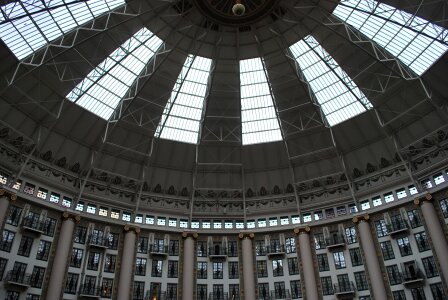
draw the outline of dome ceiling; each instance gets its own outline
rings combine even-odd
[[[384,46],[362,28],[356,29],[356,20],[348,19],[347,8],[354,13],[369,9],[358,6],[349,9],[351,1],[341,4],[337,1],[247,1],[247,14],[242,21],[233,21],[236,17],[230,14],[228,3],[223,1],[189,1],[129,0],[123,5],[117,4],[110,13],[91,13],[95,21],[60,30],[64,35],[29,55],[15,53],[10,44],[0,46],[2,80],[1,85],[1,115],[4,141],[20,136],[24,137],[23,148],[35,149],[29,157],[55,166],[62,158],[64,169],[78,173],[81,180],[96,180],[96,175],[106,173],[111,178],[119,177],[151,191],[157,186],[166,191],[172,186],[180,196],[185,187],[190,195],[195,189],[198,199],[206,199],[209,191],[226,192],[226,197],[239,199],[250,189],[257,194],[263,188],[270,194],[276,187],[299,198],[313,188],[348,187],[361,177],[392,166],[402,168],[408,165],[409,147],[417,145],[424,139],[445,131],[447,122],[446,103],[448,80],[445,75],[447,60],[446,22],[442,16],[448,9],[445,1],[426,1],[419,7],[420,1],[382,1],[408,13],[430,21],[411,28],[414,35],[413,51],[419,51],[417,39],[423,36],[431,49],[429,56],[441,56],[428,65],[410,69],[393,56],[399,56],[406,64],[406,46],[396,55],[393,41]],[[89,77],[93,83],[114,70],[105,68],[107,59],[120,45],[123,51],[114,57],[116,64],[129,68],[125,61],[130,39],[144,27],[162,42],[145,61],[143,54],[134,55],[141,67],[122,95],[116,95],[118,105],[109,118],[101,118],[69,100],[72,93]],[[196,58],[210,61],[208,77],[202,84],[205,92],[197,112],[198,142],[189,144],[165,139],[157,133],[164,115],[168,115],[174,87],[190,80],[187,75],[180,76],[186,65],[191,69]],[[241,61],[260,59],[260,85],[266,80],[269,99],[260,106],[264,109],[271,109],[279,128],[279,137],[272,142],[243,146],[244,114],[241,110],[244,100]],[[337,93],[357,96],[351,101],[365,107],[343,121],[331,122],[318,95],[332,85]],[[380,21],[401,24],[388,9],[383,11],[377,6]],[[349,102],[334,104],[328,102],[334,112],[349,106]],[[11,17],[2,19],[2,26],[15,24]],[[305,70],[307,65],[323,65],[327,68]],[[293,51],[291,46],[306,43],[301,50]],[[437,37],[424,28],[432,28],[441,34]],[[17,172],[17,167],[3,166],[11,172]],[[269,112],[265,112],[260,118],[267,121]],[[406,34],[404,27],[395,37]],[[338,97],[324,93],[330,100]]]

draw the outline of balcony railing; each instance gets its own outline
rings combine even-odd
[[[291,299],[291,296],[289,290],[285,289],[276,289],[273,291],[271,291],[271,298],[272,300],[283,299],[287,299],[287,300]]]
[[[208,250],[208,254],[209,258],[214,259],[226,259],[227,257],[227,249],[226,247],[218,246],[215,245],[215,246],[209,248]]]
[[[108,247],[108,239],[101,235],[94,234],[90,234],[88,238],[88,244],[91,248],[92,247],[103,249],[107,249]]]
[[[168,245],[164,245],[152,244],[154,245],[150,245],[150,253],[151,257],[167,258],[166,257],[168,256]]]
[[[177,300],[177,294],[173,291],[166,291],[153,293],[155,292],[148,290],[146,293],[145,300]]]
[[[281,244],[272,244],[267,246],[266,247],[266,253],[269,259],[271,257],[285,256],[285,245]]]
[[[87,298],[100,298],[101,294],[101,288],[93,284],[87,284],[89,283],[81,285],[79,292],[80,297]]]
[[[346,243],[345,237],[341,234],[337,233],[339,234],[334,234],[329,237],[325,239],[326,248],[331,251],[334,250],[345,247]]]
[[[23,288],[28,288],[31,284],[31,274],[10,270],[12,271],[8,271],[4,279],[5,282],[10,285],[14,285],[19,286]]]
[[[210,291],[208,300],[228,300],[228,293],[226,292],[211,292]]]
[[[425,278],[422,271],[416,267],[407,267],[402,270],[401,275],[403,282],[404,285],[409,287],[413,287],[418,286],[423,284]]]
[[[34,233],[39,235],[43,233],[44,231],[44,222],[40,221],[40,219],[38,218],[30,218],[24,217],[21,224],[22,230]]]
[[[394,237],[398,235],[402,235],[407,233],[409,229],[409,226],[406,221],[402,220],[392,220],[391,223],[386,225],[387,229],[388,232],[391,237]]]
[[[353,297],[356,292],[355,286],[354,286],[353,282],[342,282],[344,283],[334,284],[334,292],[337,297],[342,298],[353,298]]]

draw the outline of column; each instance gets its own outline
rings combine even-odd
[[[79,214],[72,213],[67,211],[63,213],[63,220],[54,257],[48,286],[46,299],[51,300],[57,300],[62,299],[62,294],[65,284],[67,264],[70,260],[71,254],[73,235],[76,222],[79,222],[80,218]]]
[[[295,228],[294,231],[297,236],[298,234],[298,241],[301,260],[303,271],[300,278],[304,281],[305,291],[305,299],[310,300],[319,300],[318,290],[315,271],[314,267],[313,258],[309,233],[311,228],[307,226],[303,228]]]
[[[117,300],[128,300],[132,297],[130,297],[132,286],[132,278],[134,271],[134,264],[136,248],[137,235],[140,231],[139,227],[131,225],[125,225],[124,230],[124,244],[121,259],[117,296]]]
[[[443,277],[444,282],[448,287],[448,260],[445,258],[448,253],[448,246],[446,238],[438,216],[432,201],[432,197],[429,193],[424,197],[419,199],[415,199],[414,202],[416,205],[420,205],[423,217],[426,225],[427,231],[431,238],[433,249],[436,254]]]
[[[182,299],[193,299],[194,291],[194,283],[195,275],[194,271],[195,257],[195,239],[197,239],[198,235],[196,232],[189,232],[185,231],[181,234],[184,240],[183,249],[183,268],[182,295]]]
[[[16,194],[10,192],[5,190],[6,189],[0,189],[0,228],[2,228],[7,216],[10,200],[13,201],[17,199],[17,198]]]
[[[380,265],[379,258],[378,260],[379,255],[376,251],[375,244],[370,227],[368,221],[370,216],[366,215],[361,216],[357,216],[353,217],[353,222],[357,224],[359,235],[360,243],[364,253],[365,264],[367,268],[368,275],[370,279],[370,291],[373,293],[374,299],[388,299],[386,287],[384,283],[383,276]]]
[[[253,252],[253,248],[252,241],[254,237],[254,233],[250,232],[246,232],[238,234],[242,244],[242,256],[243,276],[243,280],[244,300],[256,300],[255,275],[253,260],[254,262]]]

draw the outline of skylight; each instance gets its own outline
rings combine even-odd
[[[344,0],[336,8],[333,13],[338,18],[354,27],[384,48],[410,68],[418,75],[422,74],[447,51],[448,47],[437,40],[448,42],[448,30],[436,25],[421,18],[388,5],[371,0]]]
[[[67,95],[67,99],[74,102],[104,119],[109,119],[118,104],[137,77],[142,71],[162,43],[160,39],[147,29],[143,28],[136,33],[111,54],[93,70],[88,74],[86,78],[82,81]]]
[[[282,137],[272,97],[261,58],[255,58],[251,59],[243,60],[239,62],[241,90],[241,110],[242,132],[242,144],[245,145],[269,142],[274,141],[280,141]]]
[[[0,22],[11,19],[18,18],[0,25],[0,37],[14,54],[19,59],[23,59],[40,48],[68,32],[74,28],[90,21],[101,14],[124,4],[125,0],[99,0],[81,1],[77,3],[67,4],[74,1],[64,0],[25,0],[21,1],[15,1],[1,7]]]
[[[156,137],[188,143],[194,144],[198,143],[198,136],[201,118],[204,106],[204,98],[206,94],[207,86],[212,60],[194,55],[189,55],[186,60],[174,86],[173,90],[165,108],[156,132]]]
[[[298,64],[305,78],[308,82],[324,114],[329,125],[333,126],[366,111],[373,106],[359,89],[353,81],[341,68],[338,64],[313,37],[309,35],[289,48]]]

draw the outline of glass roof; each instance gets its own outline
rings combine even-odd
[[[448,30],[434,24],[426,20],[388,5],[371,0],[346,0],[341,2],[332,13],[338,18],[354,27],[384,48],[408,66],[418,75],[422,74],[447,51],[448,46],[438,41],[448,42]]]
[[[118,48],[108,57],[93,70],[67,95],[67,99],[74,102],[104,119],[109,119],[115,109],[129,88],[163,42],[146,28],[142,28]]]
[[[240,61],[239,66],[240,71],[241,97],[242,142],[243,145],[262,143],[276,141],[280,141],[282,137],[277,116],[262,60],[261,58],[254,58]]]
[[[25,0],[23,1],[15,1],[1,7],[0,22],[6,22],[0,25],[0,37],[10,49],[18,59],[23,59],[45,45],[56,39],[76,27],[86,23],[105,12],[109,11],[124,4],[125,0],[95,0],[76,2],[68,0]]]
[[[201,57],[192,55],[188,55],[186,60],[174,86],[173,90],[165,108],[158,127],[155,136],[161,138],[194,144],[198,143],[198,135],[204,107],[204,100],[206,93],[208,80],[212,63],[211,59]]]
[[[341,68],[338,64],[317,41],[313,36],[307,36],[289,48],[298,64],[305,78],[308,82],[324,114],[329,125],[332,126],[351,118],[371,108],[371,104],[362,92],[353,81]]]

